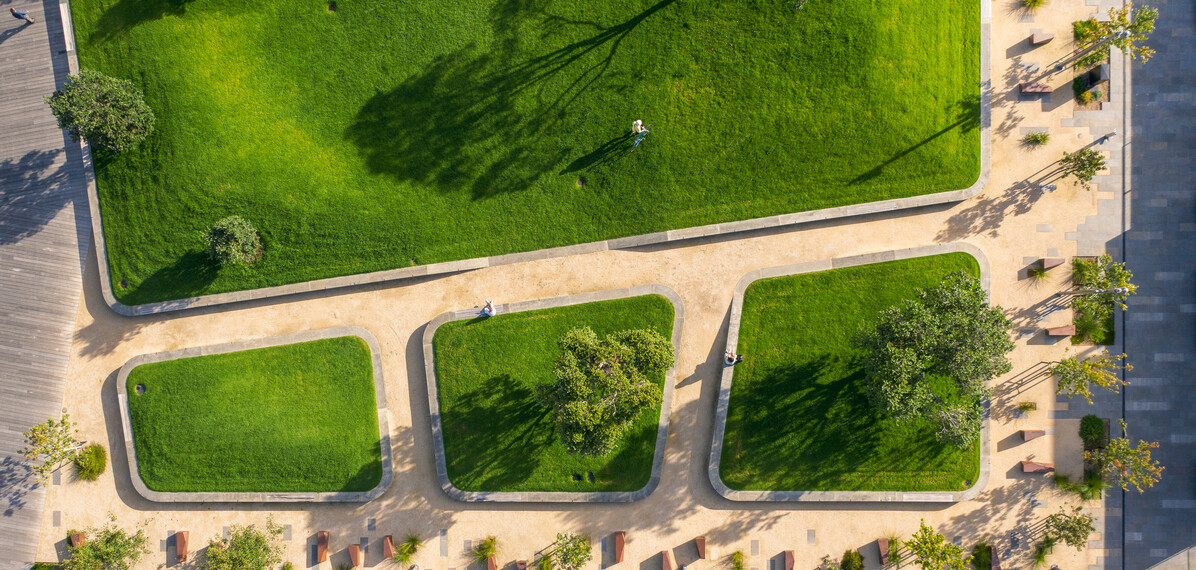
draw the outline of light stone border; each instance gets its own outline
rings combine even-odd
[[[708,472],[712,486],[723,497],[733,501],[772,502],[866,502],[889,503],[953,503],[974,498],[985,488],[990,476],[990,422],[987,401],[980,437],[980,467],[977,481],[965,491],[948,492],[854,491],[751,491],[731,489],[721,481],[720,466],[734,367],[724,366],[719,391]],[[990,272],[988,259],[979,248],[966,242],[942,244],[830,259],[756,270],[744,276],[736,286],[730,313],[726,351],[736,352],[745,290],[757,280],[786,276],[957,252],[969,254],[979,263],[981,286],[988,292],[990,285]]]
[[[437,478],[440,487],[450,498],[464,502],[541,503],[627,503],[642,500],[652,493],[659,484],[664,460],[675,381],[675,365],[666,372],[651,474],[648,483],[639,490],[627,492],[476,492],[460,490],[448,479],[435,370],[433,341],[439,327],[449,322],[476,318],[481,313],[479,308],[447,312],[437,316],[427,325],[423,337],[423,347],[429,409]],[[507,304],[495,306],[498,315],[650,295],[662,295],[674,306],[674,316],[671,339],[675,356],[679,353],[684,317],[684,305],[678,294],[668,286],[654,284]]]
[[[976,181],[965,189],[880,201],[685,228],[573,245],[336,277],[291,284],[130,306],[117,301],[112,291],[101,213],[90,152],[86,144],[82,144],[93,233],[98,258],[99,280],[104,301],[113,311],[125,316],[137,316],[256,300],[427,276],[435,276],[488,267],[604,251],[626,249],[650,245],[668,244],[701,237],[721,236],[772,228],[795,226],[812,222],[839,219],[958,202],[979,194],[989,181],[991,163],[991,0],[980,0],[980,172]]]
[[[124,441],[132,483],[138,494],[152,502],[225,503],[275,503],[368,502],[382,495],[392,483],[394,474],[386,394],[379,342],[368,330],[356,326],[339,327],[229,343],[141,355],[132,358],[120,368],[116,381]],[[129,373],[140,365],[192,357],[204,356],[301,343],[348,336],[360,338],[368,345],[371,355],[379,434],[380,456],[383,471],[381,480],[372,490],[360,492],[160,492],[149,489],[141,479],[137,463],[126,384]]]

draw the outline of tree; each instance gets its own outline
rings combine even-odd
[[[1148,6],[1134,7],[1132,3],[1127,3],[1119,8],[1109,8],[1109,21],[1099,21],[1092,17],[1077,27],[1076,41],[1081,47],[1100,46],[1110,43],[1118,48],[1132,59],[1141,59],[1144,64],[1154,54],[1154,50],[1143,44],[1154,30],[1158,16],[1158,10]]]
[[[138,529],[136,533],[130,534],[114,525],[114,517],[110,516],[111,522],[103,528],[94,528],[82,531],[87,540],[81,546],[73,546],[68,543],[67,547],[69,558],[62,563],[62,570],[127,570],[135,566],[143,556],[149,554],[148,541],[143,529]]]
[[[661,388],[649,378],[661,374],[673,365],[674,357],[672,343],[658,333],[648,330],[629,330],[616,333],[600,340],[589,327],[572,329],[558,341],[564,353],[558,360],[555,369],[556,382],[538,387],[537,399],[543,405],[552,409],[560,441],[569,452],[585,455],[604,455],[613,450],[619,440],[643,410],[659,405],[662,398]]]
[[[23,456],[35,464],[31,467],[41,483],[47,483],[52,472],[62,463],[73,460],[81,447],[76,439],[75,423],[69,420],[69,414],[64,414],[60,420],[48,419],[45,423],[36,425],[24,433],[26,448],[22,450]]]
[[[1111,439],[1103,449],[1083,452],[1085,459],[1099,466],[1102,472],[1109,477],[1124,490],[1128,491],[1131,486],[1137,489],[1140,493],[1151,487],[1160,479],[1163,468],[1158,462],[1152,459],[1150,450],[1159,447],[1158,443],[1139,440],[1136,445],[1131,444],[1128,438],[1124,435],[1122,437]],[[1121,431],[1126,434],[1126,424],[1124,420],[1120,420]]]
[[[222,265],[251,264],[260,256],[262,249],[259,233],[248,221],[239,216],[233,215],[220,220],[208,230],[203,237],[207,247],[207,252],[211,258],[217,261]]]
[[[1117,393],[1120,387],[1129,384],[1118,375],[1119,370],[1132,371],[1132,365],[1124,362],[1126,354],[1112,355],[1105,352],[1082,360],[1074,356],[1066,358],[1049,366],[1049,373],[1057,377],[1057,394],[1066,394],[1070,396],[1082,396],[1090,406],[1093,402],[1091,387],[1096,386],[1110,392]]]
[[[1089,147],[1081,149],[1073,153],[1065,152],[1064,156],[1060,161],[1064,177],[1071,176],[1075,178],[1084,189],[1090,189],[1090,183],[1096,173],[1106,167],[1105,158],[1099,151]]]
[[[251,525],[232,525],[227,541],[221,536],[214,537],[209,542],[207,551],[202,563],[203,567],[210,570],[264,570],[280,563],[282,548],[274,539],[282,533],[282,529],[271,520],[267,524],[264,532]]]
[[[1078,298],[1089,298],[1106,304],[1115,305],[1124,310],[1128,308],[1125,302],[1129,295],[1136,292],[1137,286],[1131,282],[1133,275],[1126,267],[1124,262],[1113,262],[1111,256],[1103,254],[1095,259],[1085,258],[1074,258],[1072,264],[1072,280],[1078,286],[1107,292],[1088,294]]]
[[[921,566],[922,570],[966,570],[971,558],[962,547],[949,542],[945,537],[926,524],[923,519],[919,530],[909,539],[904,542],[905,548],[915,557],[915,561]]]
[[[131,82],[106,76],[96,71],[84,70],[77,76],[69,76],[63,89],[45,98],[61,129],[68,129],[75,141],[82,138],[95,147],[117,152],[129,150],[148,136],[152,131],[155,119],[152,111],[144,101],[142,93]]]
[[[841,570],[863,570],[864,564],[862,555],[856,550],[852,549],[848,549],[843,555],[840,562],[840,566]]]
[[[1045,522],[1045,534],[1051,537],[1064,542],[1080,551],[1084,548],[1091,533],[1095,531],[1092,516],[1081,513],[1080,507],[1076,507],[1070,514],[1066,509],[1061,509],[1059,513],[1048,516]]]
[[[1015,347],[1008,334],[1011,324],[1000,307],[991,307],[978,280],[961,272],[947,277],[936,287],[918,292],[916,298],[882,311],[876,325],[861,331],[857,343],[865,352],[866,389],[874,406],[902,422],[924,417],[937,425],[939,441],[963,448],[969,447],[979,435],[984,413],[982,401],[989,396],[988,382],[1012,368],[1005,355]]]
[[[592,550],[589,538],[585,536],[574,534],[564,534],[558,533],[556,540],[553,545],[552,553],[561,570],[579,570],[592,559]]]

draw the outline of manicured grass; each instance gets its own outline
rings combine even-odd
[[[157,116],[156,132],[142,147],[123,156],[97,156],[98,186],[115,295],[122,303],[134,304],[569,244],[968,187],[979,176],[979,2],[811,0],[798,12],[785,0],[731,2],[511,0],[337,0],[334,12],[325,0],[244,3],[227,0],[77,0],[71,3],[81,64],[138,83]],[[261,231],[266,251],[253,267],[216,269],[202,254],[198,232],[231,213],[245,217]],[[639,117],[654,129],[637,151],[631,152],[630,123]]]
[[[154,491],[189,492],[301,492],[368,491],[380,483],[382,468],[371,355],[367,345],[358,337],[342,337],[296,344],[138,365],[127,377],[127,390],[139,472],[146,485]],[[139,383],[146,387],[145,394],[136,394]]]
[[[537,404],[533,393],[537,385],[554,381],[553,364],[562,353],[557,342],[570,328],[590,326],[600,337],[620,330],[649,328],[670,339],[675,309],[665,297],[653,295],[534,311],[497,315],[491,318],[449,322],[438,329],[434,338],[434,356],[448,476],[457,488],[467,491],[635,491],[645,486],[650,478],[660,409],[644,410],[620,445],[606,457],[587,457],[567,453],[559,442],[550,410]],[[594,473],[594,483],[587,481],[589,472]],[[582,481],[573,481],[573,475],[581,475]],[[663,374],[655,380],[663,386]]]
[[[735,367],[720,470],[721,478],[730,488],[748,490],[851,490],[900,491],[963,490],[976,481],[979,467],[979,446],[963,451],[936,443],[929,421],[901,425],[872,409],[864,392],[860,351],[851,346],[855,333],[880,311],[914,295],[916,289],[935,286],[945,275],[962,270],[978,276],[978,263],[967,254],[955,253],[756,281],[746,291],[737,350],[747,358]]]

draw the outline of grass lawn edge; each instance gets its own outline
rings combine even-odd
[[[437,481],[444,493],[453,499],[464,502],[597,503],[625,503],[639,501],[650,495],[659,484],[667,439],[675,380],[675,366],[665,373],[664,384],[650,478],[646,486],[634,491],[606,492],[577,492],[545,491],[539,492],[465,491],[455,487],[448,476],[435,366],[433,341],[438,328],[449,322],[475,318],[480,310],[476,308],[441,313],[425,326],[422,343]],[[498,314],[514,313],[649,295],[661,295],[673,305],[674,313],[671,342],[676,354],[679,350],[684,318],[684,305],[678,293],[663,285],[653,284],[619,289],[496,305]]]
[[[116,383],[124,446],[131,482],[137,493],[151,502],[298,502],[367,502],[379,497],[390,487],[394,476],[392,451],[385,385],[382,371],[380,346],[376,338],[366,329],[354,325],[234,342],[139,355],[128,360],[119,370]],[[379,448],[382,472],[381,478],[376,486],[368,491],[352,492],[290,492],[282,491],[260,492],[163,492],[150,489],[141,478],[138,466],[126,383],[130,372],[142,365],[180,359],[275,347],[342,337],[355,337],[365,342],[370,351],[379,435]]]
[[[980,435],[980,457],[979,474],[975,483],[965,491],[919,492],[887,491],[803,491],[799,490],[769,491],[739,490],[730,488],[723,482],[720,472],[723,442],[725,436],[733,376],[733,367],[724,367],[720,384],[708,471],[711,484],[720,495],[732,501],[790,502],[891,502],[914,503],[954,503],[974,498],[986,487],[990,474],[990,421],[986,412]],[[988,292],[990,288],[990,267],[987,258],[979,248],[967,242],[953,242],[942,244],[822,260],[757,270],[745,275],[736,286],[732,303],[726,350],[736,352],[745,291],[752,283],[764,279],[951,253],[965,253],[974,258],[979,266],[981,286]]]

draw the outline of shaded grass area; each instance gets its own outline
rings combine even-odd
[[[169,492],[323,492],[372,490],[382,478],[382,467],[371,354],[365,342],[356,337],[341,337],[310,342],[145,364],[132,369],[126,383],[139,472],[150,490]],[[137,394],[137,385],[145,385],[145,394]]]
[[[508,0],[338,0],[334,12],[323,2],[234,2],[230,0],[78,0],[71,3],[81,64],[142,86],[157,117],[156,132],[140,148],[120,156],[97,155],[96,165],[114,293],[122,303],[135,304],[556,246],[968,187],[979,174],[979,3],[916,1],[810,1],[798,12],[789,2],[754,0],[739,2]],[[202,254],[199,232],[231,213],[245,217],[261,231],[265,250],[254,266],[217,269]],[[630,125],[635,118],[653,126],[650,136],[632,153]]]
[[[865,393],[861,351],[851,346],[855,333],[882,310],[914,295],[916,289],[936,286],[945,275],[962,270],[978,276],[977,260],[966,254],[954,253],[755,281],[746,291],[737,350],[747,358],[735,367],[720,469],[723,483],[736,490],[958,491],[975,483],[979,469],[979,445],[963,451],[936,443],[932,424],[922,421],[901,425],[872,408]]]
[[[569,454],[559,442],[550,410],[537,404],[534,393],[536,386],[554,381],[553,366],[562,353],[557,342],[569,329],[589,325],[600,337],[621,330],[646,328],[671,338],[674,308],[665,297],[651,295],[446,323],[437,330],[433,343],[440,411],[448,474],[455,487],[465,491],[565,491],[588,492],[635,491],[645,486],[650,479],[660,408],[643,411],[621,443],[607,456],[591,457]],[[663,386],[664,374],[654,379]]]

